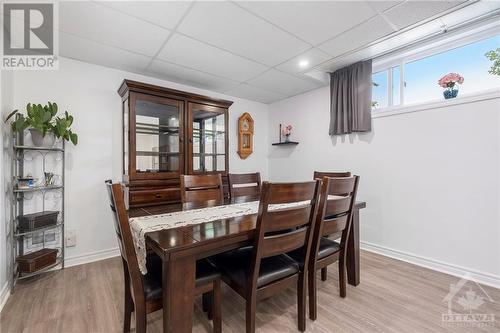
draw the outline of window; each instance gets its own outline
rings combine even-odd
[[[393,61],[391,66],[381,71],[375,72],[372,77],[373,82],[372,101],[372,110],[376,111],[386,107],[424,102],[443,98],[443,89],[437,83],[440,78],[449,73],[458,73],[465,78],[463,85],[459,85],[459,95],[478,92],[500,87],[500,76],[489,73],[494,62],[486,58],[486,53],[500,48],[500,34],[455,48],[450,48],[444,51],[420,58],[416,57],[409,59],[401,59],[397,61],[398,65]]]
[[[372,74],[372,109],[378,109],[401,104],[400,88],[401,90],[400,75],[400,66],[398,65],[376,73]]]
[[[376,73],[374,73],[372,77],[373,90],[372,91],[372,109],[384,108],[388,106],[388,93],[387,95],[388,87],[388,70],[387,70]]]
[[[391,68],[392,74],[391,88],[392,90],[390,93],[392,97],[392,101],[391,105],[397,105],[401,104],[401,96],[400,92],[401,86],[401,82],[400,78],[401,76],[401,72],[400,70],[401,66],[397,66]]]

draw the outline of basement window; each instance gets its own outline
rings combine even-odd
[[[375,112],[400,105],[408,105],[444,99],[443,93],[445,89],[438,85],[439,79],[449,73],[458,73],[464,78],[464,82],[458,85],[458,99],[462,95],[468,95],[500,87],[500,36],[499,33],[458,46],[456,41],[451,45],[446,45],[432,52],[427,51],[419,54],[406,55],[398,59],[396,58],[383,67],[374,66],[372,94],[372,111]]]

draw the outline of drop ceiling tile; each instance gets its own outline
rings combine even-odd
[[[252,12],[270,21],[289,32],[314,45],[316,45],[335,36],[377,14],[366,2],[360,1],[246,1],[237,3],[246,8]]]
[[[223,91],[232,88],[239,84],[238,82],[219,77],[184,67],[158,60],[154,60],[147,71],[147,74],[163,79],[204,89],[215,91]]]
[[[60,2],[59,8],[60,16],[59,26],[61,31],[92,40],[104,44],[115,47],[150,56],[154,55],[158,50],[169,34],[168,30],[101,5],[91,2]]]
[[[115,9],[123,12],[129,15],[134,16],[169,29],[173,29],[177,24],[190,6],[191,1],[99,1],[98,3]]]
[[[313,48],[300,55],[276,67],[279,70],[294,74],[304,72],[329,59],[331,56],[317,48]],[[308,64],[304,66],[298,65],[303,61],[307,61]]]
[[[384,12],[386,10],[404,2],[404,0],[398,1],[375,1],[371,0],[373,1],[369,1],[369,3],[372,7],[380,12]]]
[[[158,56],[158,58],[181,65],[231,79],[237,81],[245,81],[256,76],[265,71],[268,67],[233,54],[216,47],[214,47],[182,35],[175,34],[168,42]]]
[[[443,1],[409,1],[390,9],[384,13],[387,18],[400,29],[404,28],[408,26],[438,14],[444,11],[460,4],[460,2],[455,1],[451,2]]]
[[[59,48],[60,48],[59,52],[61,56],[82,61],[131,72],[142,73],[150,61],[150,58],[145,56],[136,54],[123,50],[100,44],[86,39],[60,32],[59,36],[60,40]]]
[[[291,96],[310,90],[320,87],[321,84],[306,78],[302,79],[296,76],[278,71],[279,70],[272,69],[264,73],[258,77],[247,82],[249,84],[256,87],[289,96]]]
[[[265,103],[270,103],[286,98],[287,96],[269,91],[267,90],[263,90],[259,88],[251,86],[247,84],[242,84],[225,92],[225,94],[238,97],[260,102]]]
[[[390,25],[380,16],[376,16],[368,21],[320,45],[319,48],[333,56],[337,56],[344,53],[370,43],[382,37],[390,34],[394,32]]]
[[[307,50],[310,46],[306,43],[270,24],[232,3],[226,2],[200,2],[195,4],[179,26],[177,31],[245,57],[270,66],[274,66]]]

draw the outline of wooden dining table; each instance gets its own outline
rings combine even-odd
[[[257,214],[253,214],[187,226],[151,232],[146,234],[146,245],[162,259],[163,289],[163,332],[176,333],[191,332],[194,306],[195,276],[196,260],[252,244],[256,224]],[[359,255],[359,210],[366,207],[366,202],[356,202],[350,236],[348,240],[347,262],[348,283],[356,287],[360,282]],[[129,217],[136,217],[161,214],[181,210],[181,206],[165,205],[143,208],[133,208],[129,210]],[[332,235],[334,239],[341,235]]]

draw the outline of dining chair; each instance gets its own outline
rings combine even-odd
[[[205,207],[224,205],[224,199],[222,179],[220,174],[212,174],[208,175],[180,175],[180,184],[181,198],[183,210]]]
[[[255,314],[257,301],[271,296],[285,289],[295,285],[297,289],[298,315],[298,330],[305,331],[306,325],[306,283],[307,265],[300,269],[298,263],[284,253],[297,249],[302,249],[300,259],[307,263],[312,239],[312,226],[317,210],[318,197],[321,180],[311,182],[299,183],[263,183],[258,213],[253,247],[246,247],[215,256],[212,260],[222,273],[222,279],[241,296],[246,300],[246,333],[255,333]]]
[[[255,173],[241,174],[229,174],[228,178],[229,180],[229,187],[231,202],[236,203],[241,202],[245,202],[249,201],[258,200],[260,196],[261,186],[261,181],[260,172]]]
[[[303,261],[299,251],[294,251],[288,254],[302,265],[308,262],[309,315],[311,320],[315,320],[317,316],[316,271],[324,268],[338,261],[339,269],[339,285],[340,295],[343,299],[346,295],[346,260],[347,244],[352,222],[352,215],[356,197],[359,180],[358,176],[336,178],[326,177],[323,178],[318,210],[314,231],[309,262]],[[337,235],[341,232],[341,238],[340,243],[325,237],[331,235]]]
[[[335,178],[344,177],[350,177],[352,176],[351,172],[326,172],[314,171],[313,179],[323,179],[323,177],[331,177]],[[326,282],[327,278],[327,267],[325,267],[321,269],[321,280]],[[340,237],[340,232],[339,235]]]
[[[112,184],[111,179],[106,182],[110,203],[110,207],[113,213],[115,231],[117,236],[122,259],[124,279],[124,320],[123,331],[127,333],[130,329],[132,311],[135,311],[136,332],[146,332],[147,320],[146,315],[163,308],[162,298],[162,259],[153,253],[148,254],[146,264],[148,273],[144,275],[140,272],[127,213],[125,206],[123,189],[121,184]],[[196,264],[196,294],[204,294],[204,300],[210,299],[212,303],[210,307],[209,316],[213,316],[213,331],[219,333],[222,329],[221,317],[220,286],[220,274],[214,266],[206,260],[199,260]]]

